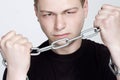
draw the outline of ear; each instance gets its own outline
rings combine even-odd
[[[85,15],[85,19],[87,17],[88,13],[88,0],[85,0],[83,7]]]
[[[34,5],[34,9],[37,19],[38,17],[38,11],[37,6]]]

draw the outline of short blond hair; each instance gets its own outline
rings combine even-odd
[[[38,0],[34,0],[34,6],[37,7]],[[82,5],[83,7],[83,5],[85,1],[86,0],[80,0]]]

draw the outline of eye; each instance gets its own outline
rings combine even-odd
[[[69,11],[65,13],[70,14],[76,13],[72,11]]]
[[[47,13],[43,14],[43,16],[53,16],[53,14],[51,13]]]
[[[64,13],[66,14],[74,14],[78,11],[76,10],[69,10]]]

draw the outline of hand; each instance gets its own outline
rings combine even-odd
[[[100,12],[99,10],[98,14],[95,19],[95,24],[93,25],[98,26],[99,26],[99,27],[101,30],[101,37],[105,45],[107,46],[111,53],[111,55],[116,65],[118,65],[120,68],[120,7],[116,7],[111,5],[106,5],[108,4],[102,6]]]
[[[0,46],[2,53],[3,58],[7,61],[7,65],[8,71],[11,70],[15,70],[17,72],[18,70],[18,72],[27,74],[28,70],[29,70],[30,62],[30,49],[32,46],[32,44],[27,40],[28,39],[19,34],[15,34],[17,33],[15,31],[11,31],[9,32],[1,38],[0,45]]]

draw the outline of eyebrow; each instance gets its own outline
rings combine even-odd
[[[74,8],[70,8],[63,11],[61,12],[66,12],[70,10],[76,9],[80,9],[77,7],[72,7]],[[54,12],[47,10],[40,10],[40,12],[52,13],[54,13]]]
[[[70,10],[77,9],[79,8],[77,7],[72,7],[74,8],[70,8],[63,11],[64,12],[66,12]]]

